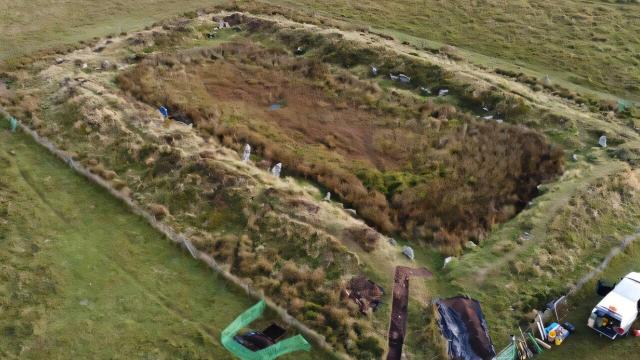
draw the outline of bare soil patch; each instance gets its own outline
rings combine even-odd
[[[395,272],[392,305],[392,309],[388,339],[389,344],[389,348],[387,356],[387,360],[400,360],[401,358],[403,345],[407,330],[408,309],[409,297],[409,281],[410,277],[431,277],[433,274],[424,268],[410,268],[402,266],[397,266]]]

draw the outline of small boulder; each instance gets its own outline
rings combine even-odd
[[[409,84],[411,81],[411,77],[408,76],[404,74],[399,74],[398,77],[398,81],[404,84]]]
[[[599,138],[598,143],[602,148],[606,148],[607,146],[607,137],[604,135],[603,135]]]
[[[410,247],[409,246],[405,246],[402,251],[403,255],[404,255],[411,260],[414,260],[415,258],[414,250]]]
[[[450,257],[452,256],[445,258],[443,268],[447,268],[446,267],[450,262],[454,260],[454,257]]]

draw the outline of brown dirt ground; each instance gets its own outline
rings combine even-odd
[[[379,152],[372,148],[373,129],[371,125],[371,113],[349,104],[344,100],[337,102],[327,96],[323,90],[306,80],[278,70],[270,70],[238,64],[217,62],[209,65],[190,69],[194,76],[202,79],[210,98],[229,112],[234,110],[242,112],[250,118],[258,118],[273,127],[277,127],[279,132],[299,143],[310,145],[324,144],[347,158],[366,162],[383,169],[392,169],[397,160]],[[279,110],[269,110],[270,105],[280,101],[286,104]]]

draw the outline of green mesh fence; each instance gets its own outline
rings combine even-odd
[[[261,316],[264,311],[266,305],[263,299],[256,304],[237,317],[231,324],[224,329],[221,335],[221,342],[226,349],[242,360],[270,360],[289,353],[297,351],[309,351],[311,347],[304,337],[299,335],[286,339],[264,349],[253,352],[234,340],[234,336],[242,329]]]
[[[512,343],[500,352],[494,359],[495,360],[515,360],[517,357],[517,353],[515,345]]]

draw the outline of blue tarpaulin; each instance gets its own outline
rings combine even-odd
[[[270,112],[271,111],[273,111],[278,110],[282,108],[282,105],[278,103],[275,103],[273,104],[269,107]]]
[[[164,118],[168,118],[169,114],[169,112],[167,108],[163,106],[160,106],[159,109],[160,112]]]

